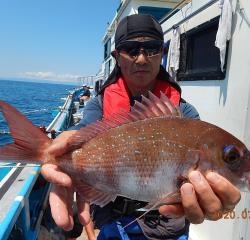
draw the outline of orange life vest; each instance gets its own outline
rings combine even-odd
[[[104,92],[103,107],[103,112],[104,118],[107,118],[109,115],[112,116],[114,112],[119,112],[120,108],[127,111],[130,111],[130,94],[127,86],[125,81],[122,76],[116,82],[110,85],[106,88]],[[180,100],[180,94],[175,88],[171,86],[171,84],[165,81],[158,79],[157,79],[155,87],[153,92],[159,99],[160,97],[160,91],[164,93],[171,101],[174,105],[179,104]]]

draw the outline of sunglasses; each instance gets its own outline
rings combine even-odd
[[[153,56],[160,53],[161,52],[163,47],[163,43],[160,41],[150,40],[148,41],[125,41],[118,44],[116,48],[118,52],[124,52],[130,56],[130,57],[135,58],[138,54],[141,49],[143,49],[147,57]]]

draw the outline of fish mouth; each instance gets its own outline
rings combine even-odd
[[[240,182],[241,183],[237,184],[237,188],[241,191],[246,192],[250,192],[250,171],[249,173],[245,173],[243,177],[241,179],[240,177]]]

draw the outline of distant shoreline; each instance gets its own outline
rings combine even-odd
[[[16,80],[16,78],[12,79],[4,78],[0,78],[0,81],[9,81],[24,82],[40,83],[56,84],[65,85],[70,85],[77,86],[77,82],[73,83],[75,82],[70,82],[54,81],[44,80],[32,79],[28,79],[20,78],[22,79],[17,78]]]

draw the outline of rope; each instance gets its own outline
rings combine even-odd
[[[50,133],[53,132],[57,133],[61,133],[63,131],[56,131],[52,130],[50,131],[46,131],[46,133]],[[11,132],[0,132],[0,134],[11,134]]]

